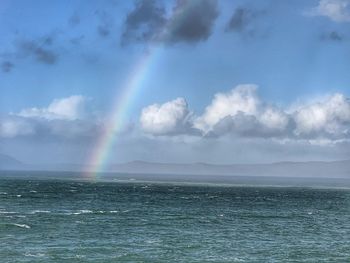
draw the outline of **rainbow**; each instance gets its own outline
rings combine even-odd
[[[125,117],[136,93],[138,92],[151,70],[153,64],[158,58],[160,53],[160,49],[156,48],[153,50],[145,53],[133,68],[128,77],[121,93],[117,93],[116,99],[113,104],[114,106],[108,119],[107,124],[103,131],[102,135],[100,137],[88,162],[94,168],[91,170],[87,169],[87,176],[91,178],[96,178],[99,171],[103,171],[108,161],[109,154],[118,133],[122,128],[125,121]]]
[[[97,179],[100,171],[104,171],[109,158],[110,152],[118,133],[123,126],[124,120],[129,108],[132,103],[135,96],[142,87],[144,82],[151,71],[153,64],[161,57],[162,51],[161,47],[153,45],[140,58],[131,71],[126,80],[125,85],[123,85],[122,92],[117,94],[113,109],[108,122],[93,151],[93,152],[88,161],[88,167],[94,167],[92,168],[87,168],[86,175],[88,178]],[[180,24],[182,19],[187,16],[190,8],[193,8],[193,3],[196,1],[190,1],[189,4],[185,4],[178,6],[171,17],[161,30],[158,36],[164,40],[170,38],[173,31]],[[154,43],[158,42],[156,38]]]

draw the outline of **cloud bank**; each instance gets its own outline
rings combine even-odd
[[[81,95],[75,95],[68,97],[54,100],[46,107],[41,108],[35,107],[24,109],[17,113],[13,113],[0,117],[0,137],[7,138],[13,138],[19,136],[40,136],[45,137],[49,136],[68,137],[79,137],[94,136],[102,128],[97,119],[90,118],[92,115],[87,104],[88,99]]]
[[[323,139],[332,140],[350,139],[350,101],[342,94],[333,94],[320,101],[308,104],[299,105],[296,109],[291,109],[288,107],[282,108],[263,101],[258,95],[257,91],[258,86],[250,84],[246,84],[237,86],[229,92],[221,93],[217,93],[201,115],[195,116],[188,108],[188,106],[184,99],[178,99],[160,105],[154,104],[143,109],[140,120],[141,126],[144,132],[155,135],[174,135],[186,132],[196,130],[198,134],[205,137],[210,136],[218,137],[230,134],[241,137],[256,138],[265,138],[299,140]]]
[[[202,113],[196,114],[192,111],[184,98],[179,98],[160,104],[153,104],[143,108],[141,112],[138,125],[129,125],[138,135],[145,134],[155,137],[168,137],[187,136],[193,138],[216,138],[230,136],[235,138],[258,139],[270,139],[282,142],[304,140],[313,143],[336,143],[350,140],[350,100],[343,94],[335,93],[313,103],[303,103],[293,107],[280,107],[265,101],[258,95],[258,86],[253,84],[241,84],[229,91],[215,94],[211,102],[207,105]],[[46,107],[38,107],[26,108],[16,113],[12,113],[0,118],[0,137],[9,138],[20,136],[44,135],[70,137],[88,136],[97,137],[107,124],[106,120],[102,121],[95,116],[90,109],[87,98],[81,95],[74,95],[69,97],[54,100]]]

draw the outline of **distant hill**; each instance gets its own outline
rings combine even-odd
[[[193,175],[223,175],[246,176],[265,176],[288,177],[321,177],[344,178],[350,178],[350,160],[344,160],[346,161],[323,162],[283,162],[267,164],[244,164],[218,165],[203,163],[183,164],[161,163],[153,163],[140,161],[136,161],[127,163],[110,166],[109,170],[116,172],[127,173],[169,174],[177,174],[182,175],[186,174]]]
[[[183,176],[187,175],[218,176],[253,176],[276,177],[301,177],[330,178],[350,178],[350,160],[343,161],[323,162],[282,162],[266,164],[239,164],[221,165],[202,163],[191,163],[187,164],[177,163],[157,163],[141,161],[136,161],[119,164],[110,165],[102,172],[111,172],[129,174],[173,175],[179,175]],[[64,171],[71,171],[80,172],[88,170],[93,170],[92,166],[86,166],[78,164],[57,164],[31,165],[25,164],[7,155],[0,154],[0,170],[19,170]]]
[[[0,170],[21,170],[26,167],[25,166],[23,163],[16,159],[10,156],[4,154],[0,154]]]

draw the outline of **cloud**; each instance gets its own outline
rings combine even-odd
[[[343,94],[336,94],[323,101],[301,107],[294,112],[294,118],[296,125],[295,134],[299,136],[313,136],[336,137],[338,138],[350,136],[350,101]]]
[[[280,133],[285,133],[289,123],[289,117],[282,110],[262,102],[257,95],[257,85],[246,84],[244,85],[239,85],[227,93],[219,93],[215,95],[213,100],[209,106],[207,106],[203,115],[196,118],[193,126],[200,130],[206,135],[221,135],[229,132],[247,136],[259,137],[270,136],[275,136]]]
[[[330,19],[335,22],[350,22],[350,1],[348,0],[319,0],[318,5],[307,12],[305,14],[309,16],[321,16],[326,17]]]
[[[321,40],[327,40],[331,41],[340,42],[344,40],[344,36],[336,31],[330,31],[332,32],[325,33],[321,35]]]
[[[241,32],[245,31],[250,23],[254,18],[255,17],[255,13],[251,10],[247,8],[244,8],[240,7],[242,8],[237,8],[234,12],[229,21],[226,28],[226,31],[230,31]]]
[[[68,97],[54,100],[46,107],[41,108],[35,107],[24,109],[16,113],[11,113],[6,116],[0,117],[0,137],[9,138],[20,136],[38,136],[41,138],[51,137],[60,138],[77,138],[96,137],[104,128],[104,124],[94,116],[87,104],[89,100],[85,97],[81,95],[75,95]]]
[[[124,31],[121,38],[123,44],[127,44],[132,41],[137,42],[144,41],[148,41],[154,39],[159,33],[162,28],[166,22],[165,13],[165,9],[161,6],[154,0],[141,0],[136,3],[134,9],[127,15],[124,26]]]
[[[322,141],[337,142],[350,139],[350,101],[342,94],[335,94],[315,103],[309,104],[303,104],[294,109],[277,107],[262,100],[257,94],[257,86],[252,84],[243,84],[237,86],[228,92],[217,93],[201,115],[196,115],[190,111],[188,106],[184,99],[178,99],[160,105],[156,104],[146,107],[142,112],[140,120],[142,129],[146,132],[155,135],[176,135],[181,134],[196,135],[206,137],[219,137],[230,135],[248,138],[265,138],[283,140],[304,140],[316,142]]]
[[[31,122],[19,117],[13,116],[8,116],[8,117],[1,119],[0,120],[0,137],[8,138],[12,138],[17,136],[30,135],[34,134],[35,132],[35,128],[33,124]]]
[[[95,13],[99,21],[99,23],[97,27],[97,32],[100,37],[105,38],[109,37],[111,35],[114,23],[112,18],[107,12],[98,10]]]
[[[13,70],[14,64],[12,62],[8,61],[3,61],[5,62],[2,62],[1,66],[1,70],[5,73],[7,73],[11,72],[12,68]]]
[[[207,40],[212,33],[214,23],[219,14],[217,0],[196,0],[192,1],[186,0],[177,0],[174,7],[171,12],[170,17],[167,17],[165,8],[153,0],[149,1],[143,0],[137,2],[134,9],[127,15],[124,25],[125,29],[122,35],[122,44],[127,44],[131,42],[143,42],[148,41],[172,44],[180,42],[194,43]]]
[[[35,58],[35,60],[41,63],[49,65],[52,65],[56,63],[58,59],[58,54],[51,49],[48,48],[48,46],[52,45],[53,39],[51,36],[48,36],[38,41],[23,40],[18,43],[17,47],[20,54],[26,57],[31,57]]]
[[[225,32],[229,33],[230,32],[238,33],[243,35],[252,37],[253,36],[259,36],[263,37],[267,34],[261,30],[257,30],[264,24],[256,22],[256,20],[267,12],[263,10],[257,10],[247,7],[239,7],[236,8],[227,24],[225,28]]]
[[[188,42],[193,43],[201,41],[207,40],[211,34],[213,29],[214,23],[219,14],[217,0],[200,0],[202,1],[194,0],[195,1],[187,0],[178,0],[175,5],[171,19],[170,19],[166,34],[167,34],[166,41],[171,43],[184,42]]]
[[[187,133],[191,130],[190,123],[191,113],[188,109],[187,102],[182,98],[178,98],[174,100],[167,102],[161,105],[157,104],[151,105],[143,109],[140,118],[141,127],[144,132],[155,135],[167,135],[174,134]]]
[[[75,13],[68,19],[68,24],[72,27],[74,27],[80,24],[81,20],[81,19],[77,12],[73,12]]]
[[[30,108],[21,110],[17,115],[22,117],[31,118],[40,118],[50,120],[74,120],[81,119],[85,116],[86,112],[86,107],[85,103],[87,99],[80,95],[76,95],[65,98],[59,99],[55,99],[48,107],[44,108]]]
[[[234,116],[241,113],[248,115],[255,115],[257,111],[258,106],[260,102],[256,95],[257,85],[240,85],[235,88],[228,93],[219,93],[215,95],[213,100],[211,104],[206,107],[204,114],[196,119],[195,123],[195,127],[205,132],[209,131],[216,124],[225,117],[230,116]]]

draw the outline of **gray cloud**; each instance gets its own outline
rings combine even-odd
[[[11,72],[12,68],[13,70],[14,64],[12,62],[8,61],[3,61],[5,62],[2,62],[1,66],[1,70],[5,73],[7,73]]]
[[[70,43],[74,45],[80,45],[84,39],[86,37],[83,35],[79,35],[81,36],[74,37],[70,39]]]
[[[32,56],[37,61],[44,64],[50,65],[55,64],[58,58],[58,56],[54,51],[47,48],[43,45],[41,45],[38,43],[34,41],[21,41],[18,46],[18,47],[22,53],[26,56]]]
[[[251,35],[251,36],[256,34],[256,26],[254,25],[254,21],[261,15],[265,12],[255,10],[245,7],[240,7],[235,10],[226,26],[225,32],[233,32]]]
[[[216,0],[197,0],[193,1],[185,0],[177,0],[174,7],[171,12],[170,18],[167,18],[165,9],[154,0],[150,1],[143,0],[137,2],[134,9],[127,15],[125,22],[125,29],[121,39],[123,45],[133,42],[139,42],[150,41],[163,42],[168,44],[172,44],[181,42],[194,43],[207,40],[212,33],[214,23],[219,14],[218,9],[218,5]]]
[[[122,44],[126,44],[132,41],[138,42],[141,41],[146,41],[150,40],[154,38],[158,35],[160,30],[166,22],[165,13],[165,9],[161,6],[154,0],[139,0],[136,4],[134,9],[127,15],[124,26],[125,28],[121,38]]]
[[[230,31],[242,31],[247,25],[250,21],[251,17],[252,14],[250,10],[243,8],[237,8],[233,14],[227,26],[227,30]]]
[[[48,37],[43,39],[42,41],[26,40],[21,40],[17,45],[18,50],[19,54],[24,56],[27,57],[27,56],[35,58],[35,60],[41,63],[49,65],[52,65],[56,63],[58,59],[58,54],[48,47],[52,45],[53,43],[53,38],[48,36]]]
[[[213,29],[214,23],[219,14],[217,2],[216,0],[206,0],[198,1],[182,0],[178,0],[173,11],[173,16],[171,19],[169,27],[167,34],[168,34],[167,41],[171,43],[182,42],[195,42],[207,40],[211,34]]]
[[[338,32],[336,31],[330,31],[332,32],[328,32],[321,35],[321,40],[330,41],[340,42],[344,40],[344,36]]]
[[[81,20],[80,16],[75,12],[69,19],[68,22],[69,25],[73,27],[79,25]]]
[[[292,131],[295,125],[291,119],[287,116],[287,123],[284,129],[275,129],[267,126],[262,123],[256,116],[250,115],[240,112],[235,116],[227,116],[220,120],[213,126],[212,130],[208,132],[205,136],[208,137],[218,137],[222,136],[226,134],[233,134],[241,137],[254,138],[278,138],[293,137]]]
[[[99,23],[97,27],[97,32],[100,37],[105,38],[109,37],[111,34],[113,27],[114,22],[113,21],[112,17],[106,12],[105,11],[97,10],[95,13],[99,21]]]

